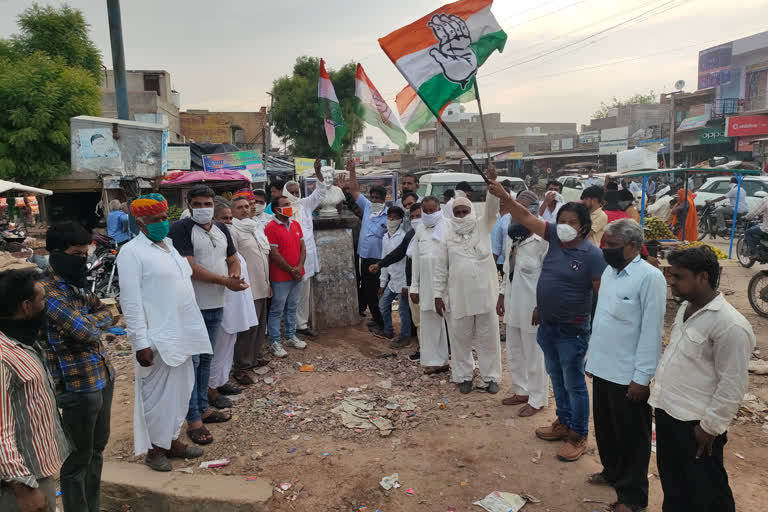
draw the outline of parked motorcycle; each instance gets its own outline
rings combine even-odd
[[[713,240],[718,236],[722,236],[729,239],[733,224],[733,220],[732,216],[728,216],[725,220],[727,233],[724,235],[719,232],[717,228],[717,219],[715,213],[718,205],[715,203],[711,203],[704,206],[698,213],[699,222],[698,227],[698,240],[702,241],[706,235],[710,235]],[[743,218],[746,213],[738,213],[735,236],[742,236],[747,227],[747,223]]]
[[[118,252],[117,245],[110,237],[103,235],[96,235],[93,242],[96,248],[89,258],[87,279],[91,284],[91,290],[98,298],[119,298],[119,282],[117,274],[116,260]]]
[[[768,317],[768,270],[762,270],[753,276],[748,285],[748,299],[750,304],[757,314],[763,317]],[[748,269],[756,262],[763,264],[768,264],[768,235],[763,234],[759,240],[757,248],[754,253],[749,250],[742,234],[737,243],[737,257],[741,265]]]

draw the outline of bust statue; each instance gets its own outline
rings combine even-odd
[[[325,166],[320,169],[327,189],[326,194],[326,198],[321,205],[321,208],[319,212],[319,217],[336,217],[339,215],[336,206],[345,200],[344,192],[339,187],[334,184],[335,176],[335,169],[329,166]]]

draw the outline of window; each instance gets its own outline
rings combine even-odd
[[[710,191],[714,193],[723,194],[727,193],[730,189],[730,180],[720,180],[722,181],[717,181],[715,185]]]
[[[144,86],[144,91],[154,91],[159,97],[160,93],[160,76],[156,74],[146,74],[143,76]]]
[[[457,182],[447,183],[444,182],[432,184],[430,194],[440,199],[440,201],[444,203],[443,197],[444,191],[451,189],[455,190],[458,180]],[[487,187],[480,184],[470,183],[473,189],[470,199],[473,202],[484,202],[486,199],[487,191]]]
[[[472,147],[473,145],[473,139],[472,137],[468,137],[467,140],[467,147]]]
[[[748,196],[755,196],[755,193],[759,191],[765,191],[764,185],[760,181],[754,180],[743,180],[742,183],[742,188],[746,191]]]

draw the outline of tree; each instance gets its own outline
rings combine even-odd
[[[328,144],[322,121],[317,112],[318,99],[317,94],[317,87],[319,75],[319,58],[304,56],[297,58],[292,76],[284,76],[274,81],[272,92],[274,96],[273,114],[274,132],[279,138],[291,140],[290,147],[294,155],[312,158],[318,157],[335,161],[340,166],[343,162],[343,155],[352,149],[356,141],[363,133],[363,123],[354,112],[354,103],[356,63],[349,63],[337,70],[328,70],[332,82],[341,107],[347,131],[342,140],[340,153],[333,153]]]
[[[8,40],[0,40],[0,111],[5,115],[0,115],[0,178],[36,185],[70,171],[70,137],[69,118],[80,115],[99,115],[101,95],[99,84],[100,55],[88,37],[88,29],[81,12],[65,6],[59,9],[34,5],[17,18],[22,32]]]
[[[404,148],[403,147],[403,152],[407,154],[411,154],[415,152],[418,147],[418,143],[414,142],[407,142]]]
[[[592,116],[593,119],[600,119],[608,117],[608,113],[610,109],[627,105],[642,104],[652,104],[657,103],[657,97],[652,89],[648,94],[637,93],[630,97],[624,100],[619,100],[614,96],[610,104],[601,101],[600,107]]]

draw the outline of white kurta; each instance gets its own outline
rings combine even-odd
[[[250,328],[259,324],[252,295],[248,290],[235,292],[227,288],[225,296],[225,304],[221,324],[216,339],[216,345],[210,371],[209,388],[215,389],[227,383],[233,362],[235,344],[238,333],[249,330]],[[242,279],[249,281],[246,262],[241,255],[237,253],[240,262]]]
[[[300,218],[293,218],[299,221],[303,232],[306,249],[306,258],[304,267],[305,273],[303,280],[311,279],[310,278],[320,271],[320,266],[313,231],[313,219],[312,212],[322,204],[326,197],[327,191],[325,183],[317,180],[315,190],[309,196],[300,200],[301,209]]]

